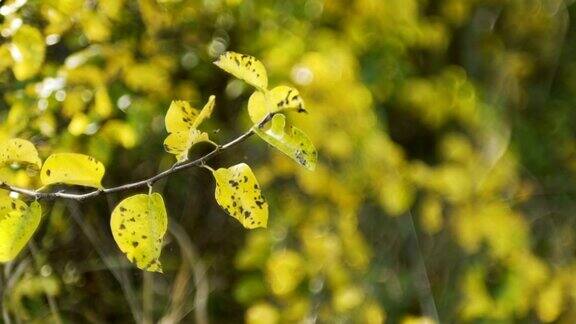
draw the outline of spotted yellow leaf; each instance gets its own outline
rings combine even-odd
[[[255,176],[250,168],[247,164],[242,163],[228,168],[221,168],[213,172],[216,182],[215,196],[218,203],[227,213],[238,220],[245,228],[252,229],[267,226],[268,216],[268,205],[261,193],[260,187]]]
[[[260,122],[268,113],[280,111],[289,111],[306,112],[303,101],[297,89],[286,86],[278,86],[267,92],[255,91],[250,97],[248,103],[248,110],[251,120],[255,123]]]
[[[0,262],[7,262],[13,260],[26,245],[40,224],[41,216],[41,205],[37,202],[32,202],[29,207],[23,201],[5,196],[0,196]]]
[[[12,58],[15,63],[13,66],[13,71],[17,80],[23,80],[28,79],[36,75],[42,66],[45,54],[45,45],[43,36],[38,29],[27,25],[24,25],[17,30],[12,39],[11,47],[9,48]]]
[[[170,133],[181,131],[186,131],[192,128],[196,128],[205,120],[211,116],[215,102],[215,96],[210,96],[202,111],[199,111],[191,106],[187,101],[177,100],[173,100],[165,116],[165,122],[166,130]]]
[[[125,253],[130,262],[135,263],[138,268],[144,270],[152,272],[162,272],[161,264],[159,260],[161,252],[164,236],[167,230],[168,219],[167,214],[162,196],[156,192],[152,194],[138,194],[125,199],[113,210],[110,223],[114,239],[122,252]]]
[[[213,63],[220,68],[236,77],[261,90],[267,89],[268,83],[267,73],[265,67],[260,61],[253,57],[248,55],[231,52],[225,52]]]
[[[15,138],[6,141],[0,144],[0,166],[15,163],[26,165],[30,165],[38,170],[41,168],[42,163],[38,155],[38,153],[34,145],[30,142],[26,140]]]
[[[165,119],[165,125],[167,132],[171,133],[188,130],[193,126],[194,122],[199,115],[199,111],[196,109],[191,107],[187,101],[179,100],[173,100],[166,114]]]
[[[189,103],[185,101],[173,101],[169,108],[165,118],[165,122],[166,128],[169,133],[164,142],[165,150],[169,153],[174,154],[179,162],[186,160],[188,157],[188,150],[195,144],[201,142],[211,142],[207,134],[196,129],[205,120],[210,117],[214,108],[215,100],[215,96],[211,96],[201,111],[191,107]]]
[[[210,141],[207,133],[194,129],[189,130],[191,131],[183,131],[169,134],[164,142],[164,146],[166,151],[171,154],[174,154],[179,162],[184,161],[188,159],[188,152],[191,147],[195,144],[202,142],[208,142]]]
[[[286,132],[286,117],[280,113],[273,116],[271,123],[271,127],[267,130],[262,130],[255,127],[255,132],[264,140],[282,152],[290,157],[298,163],[311,171],[315,169],[317,161],[317,152],[313,144],[303,131],[293,126],[288,126],[288,132]]]
[[[44,186],[58,183],[74,185],[78,185],[97,188],[102,188],[101,181],[105,173],[105,169],[103,164],[90,156],[76,153],[56,153],[48,157],[43,166],[41,172],[41,181]]]

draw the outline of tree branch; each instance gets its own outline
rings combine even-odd
[[[250,137],[255,134],[254,128],[262,128],[265,124],[269,122],[275,113],[268,114],[263,120],[239,136],[225,144],[216,146],[213,150],[202,156],[194,160],[181,162],[174,164],[171,168],[161,172],[149,178],[139,181],[125,184],[114,187],[97,189],[86,193],[72,193],[64,191],[50,192],[44,192],[13,186],[6,183],[0,182],[0,188],[6,189],[17,193],[31,197],[38,200],[51,200],[59,198],[81,201],[87,199],[96,197],[102,194],[106,194],[129,190],[137,188],[151,185],[163,178],[167,177],[175,172],[195,166],[200,166],[204,165],[206,161],[217,155],[223,151],[241,143]]]

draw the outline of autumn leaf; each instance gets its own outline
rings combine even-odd
[[[102,188],[101,181],[105,173],[105,169],[103,164],[90,156],[76,153],[56,153],[48,157],[43,166],[41,172],[41,181],[44,186],[59,183],[73,185],[78,185],[97,188]]]
[[[215,197],[219,205],[230,215],[235,218],[246,228],[250,229],[267,226],[268,216],[268,205],[261,193],[260,187],[255,176],[249,166],[245,162],[228,168],[221,168],[213,172],[216,183]]]
[[[167,230],[167,214],[162,196],[156,192],[152,194],[138,194],[125,199],[113,210],[110,223],[114,239],[122,252],[125,253],[130,262],[135,263],[138,268],[144,270],[154,272],[162,272],[162,268],[159,259],[161,252],[163,242],[163,238]]]
[[[39,203],[35,201],[28,206],[23,201],[5,196],[0,196],[0,262],[7,262],[13,260],[26,245],[33,235],[40,223],[41,217],[41,207]]]

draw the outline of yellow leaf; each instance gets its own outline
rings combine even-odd
[[[139,64],[131,64],[122,68],[124,72],[123,76],[125,84],[132,90],[158,94],[159,95],[165,95],[171,91],[171,77],[169,71],[165,68],[157,64],[149,63],[143,63]]]
[[[268,83],[266,70],[263,64],[258,60],[252,56],[231,52],[225,52],[213,63],[220,68],[236,77],[261,90],[267,89]]]
[[[278,86],[267,92],[255,91],[250,97],[248,103],[248,110],[251,120],[255,123],[260,122],[268,113],[280,111],[287,111],[294,110],[298,112],[306,112],[303,101],[297,89],[286,86]]]
[[[536,312],[540,320],[545,323],[548,323],[556,321],[560,315],[563,309],[563,305],[565,301],[563,290],[562,282],[558,279],[554,279],[548,284],[542,288],[536,301],[536,307],[535,305]]]
[[[32,202],[29,207],[20,200],[11,198],[7,196],[0,196],[0,262],[7,262],[13,260],[28,242],[36,230],[41,220],[41,208],[39,202]]]
[[[100,11],[105,14],[108,18],[116,20],[122,18],[122,7],[124,6],[125,0],[100,0],[98,4],[99,6]]]
[[[242,163],[228,168],[221,168],[213,172],[216,182],[215,196],[218,203],[226,212],[239,221],[245,228],[252,229],[267,226],[268,216],[268,205],[261,193],[260,187],[255,176],[250,168],[247,164]]]
[[[112,104],[106,87],[101,86],[96,89],[94,107],[95,111],[100,117],[105,118],[109,117],[112,112]]]
[[[103,164],[90,156],[74,153],[56,153],[48,157],[43,166],[41,172],[41,181],[44,186],[57,183],[86,186],[89,187],[102,188],[101,180],[105,173],[105,169]]]
[[[3,44],[0,48],[0,73],[1,73],[10,67],[13,63],[8,44]]]
[[[431,195],[427,195],[423,200],[420,211],[420,218],[422,225],[423,230],[428,234],[434,234],[438,232],[442,229],[443,225],[442,210],[442,204],[440,200],[436,197]]]
[[[87,128],[90,123],[90,119],[86,114],[82,113],[78,113],[73,116],[73,117],[68,125],[67,130],[68,128],[69,133],[73,135],[74,136],[79,136],[85,133]]]
[[[134,147],[138,141],[138,135],[133,127],[129,123],[119,120],[109,120],[101,129],[99,132],[110,141],[121,145],[125,148],[129,149]]]
[[[13,69],[16,79],[23,80],[30,78],[36,75],[40,69],[44,60],[45,50],[45,44],[42,34],[37,29],[30,26],[25,25],[20,27],[13,37],[10,49],[11,56],[15,63]]]
[[[296,251],[290,250],[285,250],[281,251],[275,251],[268,259],[266,266],[265,277],[274,295],[281,296],[286,296],[294,292],[305,277],[305,267],[306,263]]]
[[[337,289],[334,293],[332,297],[332,304],[337,313],[342,313],[350,311],[354,309],[363,303],[365,296],[363,291],[357,287],[353,286],[348,287],[341,287]]]
[[[6,141],[0,145],[0,165],[8,165],[14,163],[19,163],[23,164],[30,165],[36,168],[37,170],[41,168],[42,163],[39,157],[38,158],[38,153],[35,147],[31,142],[22,139],[14,138]]]
[[[198,110],[191,107],[187,101],[177,100],[173,100],[166,114],[165,119],[165,124],[167,132],[172,133],[182,131],[186,131],[193,127],[195,121],[199,114]]]
[[[215,100],[215,96],[210,96],[208,101],[200,112],[196,109],[191,107],[187,101],[172,101],[165,117],[166,130],[170,133],[164,141],[165,150],[169,153],[174,154],[179,162],[187,159],[189,149],[195,144],[201,142],[211,142],[207,133],[199,131],[196,128],[205,120],[211,116],[214,106]]]
[[[360,322],[366,324],[378,324],[385,323],[386,315],[385,311],[374,301],[370,301],[362,305],[361,316]]]
[[[280,315],[278,309],[274,306],[268,303],[262,302],[257,304],[253,305],[246,311],[245,320],[246,324],[276,324],[280,322]]]
[[[191,131],[183,131],[172,133],[168,135],[164,142],[164,147],[167,152],[171,154],[174,154],[179,162],[184,161],[188,159],[188,152],[191,147],[196,144],[202,142],[210,142],[210,140],[207,133],[194,129],[189,130]]]
[[[83,11],[80,16],[80,23],[82,27],[84,33],[87,38],[92,42],[103,42],[109,39],[110,35],[110,23],[107,18],[103,15],[99,13],[95,13],[91,11]]]
[[[199,127],[202,122],[210,117],[213,111],[215,103],[215,96],[211,95],[208,100],[208,101],[202,109],[199,114],[194,121],[192,127],[195,128]]]
[[[84,111],[86,103],[83,99],[83,92],[80,87],[76,87],[66,93],[66,97],[62,109],[62,115],[68,117],[72,117],[75,115]]]
[[[140,269],[153,272],[162,272],[162,268],[159,259],[161,252],[163,242],[163,238],[166,232],[168,219],[167,214],[162,196],[156,192],[152,194],[138,194],[125,199],[113,210],[110,223],[114,239],[122,252],[126,254],[127,258]]]
[[[192,128],[196,128],[205,120],[211,116],[214,106],[215,100],[215,96],[210,96],[208,101],[200,112],[196,109],[191,107],[189,103],[185,101],[177,100],[173,100],[165,116],[165,122],[166,128],[169,133],[174,133],[180,131],[186,131]]]
[[[289,131],[285,132],[286,117],[281,114],[276,114],[272,119],[272,123],[271,128],[265,131],[256,128],[255,131],[261,138],[306,168],[312,171],[315,169],[317,161],[317,152],[314,146],[308,137],[302,131],[295,127],[289,125]]]

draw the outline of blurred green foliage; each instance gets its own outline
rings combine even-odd
[[[116,251],[108,229],[109,213],[122,196],[112,195],[84,205],[55,200],[28,252],[3,269],[2,283],[4,318],[125,323],[132,320],[201,321],[207,316],[212,322],[285,323],[304,321],[324,323],[447,323],[576,322],[576,275],[574,218],[576,185],[575,98],[576,82],[576,29],[569,23],[576,10],[571,0],[384,0],[326,1],[318,0],[138,0],[6,0],[0,6],[0,141],[14,136],[35,142],[43,158],[55,150],[87,153],[106,163],[106,186],[146,177],[170,166],[172,158],[163,152],[164,115],[172,99],[188,100],[198,107],[213,94],[219,99],[210,137],[223,143],[251,125],[244,106],[252,89],[226,76],[210,63],[227,49],[257,56],[266,65],[272,85],[286,79],[299,89],[310,114],[290,117],[307,132],[320,152],[318,168],[313,174],[254,140],[211,162],[217,166],[245,161],[252,165],[270,203],[269,228],[247,232],[225,215],[212,200],[214,182],[204,170],[187,171],[156,185],[164,195],[172,224],[163,255],[164,275],[145,275],[131,268]],[[22,186],[35,186],[22,171],[2,170],[0,176]]]

